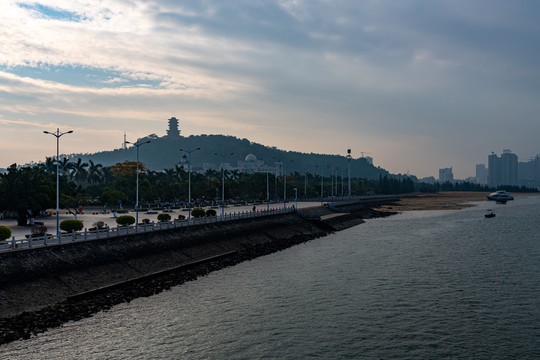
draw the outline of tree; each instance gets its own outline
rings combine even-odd
[[[88,173],[88,177],[87,177],[89,185],[90,184],[95,184],[99,182],[101,178],[102,173],[101,169],[104,167],[100,164],[96,164],[92,161],[94,160],[89,160]]]
[[[127,160],[121,163],[115,163],[117,164],[111,166],[112,172],[113,172],[115,176],[119,177],[130,176],[135,176],[136,174],[137,166],[137,162],[135,161],[127,161]],[[143,172],[143,174],[146,170],[144,164],[141,162],[139,162],[139,173]]]
[[[88,173],[87,169],[89,165],[87,164],[89,163],[82,162],[82,158],[78,158],[76,163],[72,163],[72,167],[71,178],[78,183],[81,184],[85,183],[87,180]]]
[[[0,210],[17,211],[18,215],[17,223],[21,226],[26,225],[29,212],[35,213],[55,206],[56,190],[54,176],[39,167],[23,167],[19,169],[15,163],[8,168],[8,173],[0,175],[1,180],[0,183]]]
[[[106,186],[100,198],[101,202],[107,205],[113,206],[114,207],[118,205],[121,201],[126,201],[127,199],[127,195],[123,192],[107,187]]]
[[[39,167],[44,170],[52,174],[56,174],[56,162],[54,158],[52,157],[46,157],[46,161],[45,162],[40,164]]]
[[[64,176],[70,171],[72,167],[72,163],[70,162],[68,158],[64,157],[59,163],[59,167],[61,171],[62,176]]]

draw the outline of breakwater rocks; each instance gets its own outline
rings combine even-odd
[[[366,218],[386,216],[392,213],[378,213],[369,208],[373,203],[337,208],[321,207],[303,210],[301,214],[285,214],[147,233],[36,249],[0,255],[0,344],[28,337],[64,323],[88,317],[97,312],[139,297],[149,296],[217,270],[281,250],[356,224]]]

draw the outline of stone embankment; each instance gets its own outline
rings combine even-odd
[[[146,233],[80,243],[74,243],[10,253],[0,254],[0,344],[30,336],[69,321],[88,317],[97,312],[138,297],[149,296],[222,268],[274,252],[359,224],[367,218],[386,216],[392,214],[373,211],[372,207],[393,202],[397,199],[383,198],[343,205],[337,207],[327,206],[304,209],[297,214],[286,214]]]

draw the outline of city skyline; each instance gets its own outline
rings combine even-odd
[[[510,147],[522,162],[537,155],[537,135],[540,131],[538,95],[539,77],[537,40],[540,28],[535,16],[540,7],[536,2],[474,1],[407,2],[371,1],[356,2],[292,1],[182,3],[111,0],[90,5],[81,1],[4,1],[0,6],[2,52],[0,56],[0,124],[4,138],[0,144],[0,168],[15,163],[27,163],[55,155],[55,140],[43,135],[42,131],[75,131],[61,140],[59,152],[69,154],[108,150],[119,147],[125,131],[130,141],[152,133],[164,136],[163,122],[173,116],[179,118],[182,135],[213,134],[230,135],[286,150],[345,155],[348,147],[356,158],[363,153],[374,158],[375,164],[393,173],[409,173],[419,177],[436,176],[439,167],[452,166],[456,179],[472,176],[477,163],[487,163],[488,154]]]

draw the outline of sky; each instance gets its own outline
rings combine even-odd
[[[453,167],[455,179],[474,176],[476,163],[487,163],[488,154],[510,148],[523,162],[540,153],[540,2],[533,0],[510,1],[504,0],[253,0],[141,1],[119,0],[1,0],[0,9],[0,167],[41,161],[56,154],[56,139],[42,131],[74,131],[60,138],[60,153],[89,153],[121,147],[125,131],[129,142],[152,133],[164,136],[170,116],[178,117],[182,135],[226,134],[285,150],[344,155],[349,147],[353,157],[372,156],[375,164],[395,173],[438,177],[438,168]]]

